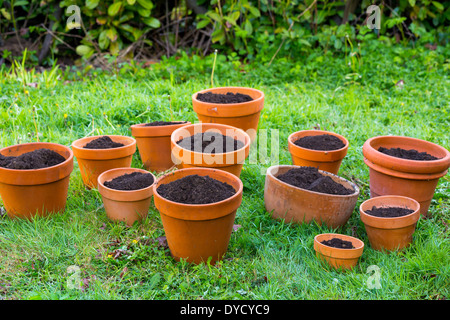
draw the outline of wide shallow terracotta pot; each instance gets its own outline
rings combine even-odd
[[[347,235],[332,233],[326,233],[314,236],[314,248],[316,252],[316,256],[321,259],[327,262],[328,264],[336,269],[350,269],[356,266],[360,257],[362,256],[364,248],[364,242],[356,238]],[[354,248],[350,249],[337,248],[325,245],[320,242],[327,240],[333,239],[334,238],[338,238],[347,241],[351,242]]]
[[[372,248],[379,251],[386,250],[390,251],[395,250],[400,250],[408,246],[412,241],[413,234],[415,231],[417,222],[420,217],[420,205],[415,199],[401,196],[389,195],[387,196],[381,196],[369,199],[363,202],[360,206],[360,217],[365,226],[366,231]],[[411,214],[399,217],[385,218],[387,217],[377,217],[368,214],[364,211],[372,209],[374,207],[405,207],[415,211]]]
[[[383,195],[399,195],[412,198],[418,201],[421,207],[420,211],[422,215],[427,215],[429,207],[439,180],[439,179],[447,174],[450,163],[450,153],[444,148],[436,144],[426,141],[414,138],[398,136],[379,136],[368,139],[363,146],[364,163],[369,167],[370,185],[370,196],[375,197]],[[438,158],[438,160],[426,161],[420,161],[397,158],[378,151],[381,146],[387,148],[391,148],[414,149],[420,152],[426,152]]]
[[[248,134],[242,130],[231,126],[220,124],[198,123],[182,127],[174,131],[171,136],[172,158],[178,168],[205,167],[223,170],[231,173],[239,177],[244,163],[249,154],[250,146],[250,138]],[[224,153],[219,153],[211,154],[192,151],[180,147],[176,142],[180,140],[201,132],[215,132],[232,137],[242,142],[244,145],[241,149]]]
[[[116,168],[131,167],[132,157],[136,150],[136,142],[134,138],[125,136],[113,135],[106,135],[116,142],[124,144],[122,147],[105,149],[88,149],[82,148],[89,142],[102,136],[91,136],[79,139],[72,143],[72,150],[77,160],[84,185],[89,189],[93,188],[97,188],[98,176],[105,171]]]
[[[155,182],[150,186],[142,189],[134,190],[117,190],[109,188],[104,185],[104,181],[109,181],[117,177],[125,174],[129,174],[133,172],[151,173],[145,170],[137,168],[116,168],[103,172],[98,178],[98,190],[101,195],[105,210],[106,213],[109,219],[117,221],[124,221],[127,226],[132,226],[135,221],[141,221],[147,217],[149,208],[151,203],[151,198],[153,194],[153,186],[156,181],[156,177],[152,174]]]
[[[323,223],[332,228],[336,228],[344,225],[350,217],[356,205],[359,194],[359,189],[357,185],[341,177],[335,175],[328,172],[319,170],[320,173],[330,177],[335,181],[348,188],[353,188],[355,192],[349,195],[335,195],[327,194],[311,191],[293,186],[275,178],[291,169],[298,167],[293,165],[278,165],[269,167],[266,174],[264,193],[264,201],[266,210],[272,213],[272,217],[276,219],[281,219],[287,222],[302,223],[308,223],[315,221],[320,225]]]
[[[131,134],[136,140],[138,150],[145,169],[156,172],[162,172],[167,170],[174,166],[171,155],[171,147],[170,138],[173,131],[179,128],[190,124],[190,122],[184,122],[184,123],[168,125],[154,126],[147,126],[144,124],[131,125]]]
[[[46,216],[52,213],[63,212],[65,209],[68,191],[70,175],[73,169],[73,154],[71,149],[65,146],[53,143],[38,142],[36,143],[28,143],[16,145],[4,148],[0,150],[0,154],[7,156],[18,156],[24,153],[33,151],[38,149],[45,148],[52,150],[58,153],[67,160],[57,165],[47,168],[24,170],[9,169],[0,167],[0,195],[3,201],[8,216],[22,218],[30,218],[34,216]]]
[[[244,87],[219,87],[202,90],[192,95],[193,110],[196,112],[199,120],[204,123],[217,123],[224,124],[239,128],[248,133],[253,142],[256,138],[258,125],[261,112],[264,106],[264,93],[261,91],[256,89]],[[204,103],[196,98],[199,93],[210,92],[218,94],[225,94],[228,92],[245,94],[250,96],[254,99],[248,102],[229,104]]]
[[[175,260],[183,259],[196,264],[207,261],[211,257],[210,263],[214,264],[223,257],[227,250],[235,218],[236,212],[242,202],[243,186],[241,180],[234,175],[225,171],[206,168],[188,168],[174,171],[161,177],[153,187],[154,203],[160,214],[170,251]],[[231,197],[221,201],[209,204],[186,204],[174,202],[166,199],[158,194],[157,189],[160,185],[168,183],[189,175],[208,176],[212,178],[230,184],[237,192]]]
[[[311,166],[334,174],[338,174],[340,166],[347,153],[349,144],[348,140],[344,137],[333,132],[318,130],[302,130],[291,134],[288,138],[288,148],[291,155],[293,164],[300,166]],[[307,149],[294,144],[295,141],[303,137],[308,136],[322,135],[325,134],[329,134],[338,137],[346,145],[340,149],[327,151]]]

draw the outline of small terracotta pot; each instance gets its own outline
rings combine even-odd
[[[400,196],[389,195],[372,198],[363,202],[360,206],[360,217],[365,226],[366,231],[372,248],[379,251],[386,250],[390,251],[395,250],[400,250],[408,246],[412,241],[412,237],[416,227],[417,222],[420,217],[420,204],[415,200],[411,198]],[[414,210],[411,214],[399,217],[385,218],[387,217],[377,217],[368,214],[364,211],[372,209],[373,206],[378,207],[404,207]]]
[[[302,130],[291,134],[288,138],[288,146],[292,159],[293,165],[315,167],[321,170],[329,172],[334,174],[338,174],[341,163],[347,153],[349,144],[348,140],[344,137],[338,134],[332,132],[320,130]],[[329,134],[338,137],[345,145],[343,148],[335,150],[326,151],[306,149],[298,146],[294,144],[295,141],[303,137],[308,136],[322,135],[324,134]]]
[[[105,171],[116,168],[131,167],[132,157],[136,150],[136,142],[134,138],[125,136],[113,135],[108,135],[114,142],[118,142],[125,145],[121,147],[105,149],[90,149],[82,148],[89,142],[102,136],[91,136],[79,139],[72,143],[72,150],[77,160],[84,185],[89,189],[93,188],[97,188],[98,176]]]
[[[239,177],[244,163],[249,154],[250,146],[250,138],[248,134],[242,130],[231,126],[219,124],[198,123],[185,126],[174,131],[171,136],[172,156],[173,161],[179,168],[202,167],[220,169],[234,174]],[[234,138],[244,143],[244,145],[241,149],[224,153],[217,153],[213,154],[203,153],[188,150],[180,147],[176,142],[180,140],[201,132],[217,132]]]
[[[244,87],[219,87],[202,90],[192,95],[193,110],[196,112],[199,120],[204,123],[218,123],[228,125],[239,128],[249,134],[251,141],[255,141],[260,115],[264,105],[264,100],[265,94],[261,91],[256,89]],[[219,104],[202,102],[196,98],[199,93],[205,93],[210,92],[218,94],[226,94],[227,92],[247,94],[253,98],[253,101],[231,104]]]
[[[421,214],[427,215],[429,207],[439,180],[439,179],[447,174],[450,163],[450,153],[444,148],[436,144],[426,141],[414,138],[397,136],[381,136],[368,139],[363,146],[364,161],[369,168],[370,184],[370,193],[371,197],[375,197],[385,195],[399,195],[412,198],[418,201],[421,207]],[[440,159],[429,161],[420,161],[397,158],[378,151],[381,146],[388,148],[399,147],[405,149],[415,149],[421,152],[426,152]]]
[[[319,234],[314,237],[314,248],[316,252],[316,256],[322,259],[328,263],[328,264],[336,269],[351,269],[357,265],[358,261],[362,254],[364,249],[364,243],[360,240],[356,238],[349,236],[340,234],[332,233],[327,233],[325,234]],[[355,248],[349,249],[336,248],[322,244],[321,242],[325,240],[329,240],[333,238],[339,238],[346,241],[350,241]]]
[[[188,168],[174,171],[161,177],[154,186],[153,191],[155,205],[160,214],[170,251],[175,260],[179,261],[181,259],[197,264],[205,262],[211,257],[210,263],[214,264],[223,257],[227,250],[235,218],[236,212],[242,202],[243,186],[241,180],[234,175],[225,171],[206,168]],[[231,197],[221,201],[209,204],[186,204],[174,202],[166,199],[158,194],[157,189],[160,185],[168,183],[189,175],[195,174],[202,176],[208,176],[212,178],[229,184],[236,190],[236,194]]]
[[[293,165],[280,165],[268,167],[266,175],[264,194],[265,207],[267,211],[272,213],[272,217],[276,219],[281,219],[287,222],[302,223],[308,223],[315,221],[320,225],[323,223],[332,228],[342,227],[349,219],[356,205],[359,194],[359,188],[353,183],[345,179],[325,171],[318,170],[321,174],[331,177],[334,181],[339,183],[348,188],[352,188],[356,191],[350,195],[334,195],[321,193],[299,188],[286,183],[276,178],[277,176],[286,172],[291,169],[298,167]]]
[[[131,133],[136,140],[138,150],[145,169],[156,172],[162,172],[167,170],[174,166],[171,156],[171,148],[170,137],[173,131],[179,128],[190,124],[190,122],[187,122],[178,124],[155,126],[147,126],[144,124],[131,125]]]
[[[46,216],[52,213],[64,212],[66,204],[70,175],[73,169],[73,154],[69,147],[53,143],[38,142],[36,143],[28,143],[16,145],[4,148],[0,150],[0,154],[7,156],[18,156],[24,153],[33,151],[38,149],[45,148],[52,150],[63,156],[66,160],[60,164],[47,168],[24,170],[9,169],[0,167],[0,194],[9,217],[28,218],[35,216]]]
[[[134,190],[117,190],[109,188],[104,185],[104,181],[109,181],[119,176],[134,172],[151,173],[145,170],[136,168],[116,168],[104,172],[98,176],[98,191],[101,194],[106,213],[109,219],[117,221],[124,221],[127,226],[132,226],[135,221],[141,221],[147,217],[149,208],[151,203],[151,198],[153,194],[153,186],[156,182],[156,177],[152,174],[155,182],[150,186],[142,189]]]

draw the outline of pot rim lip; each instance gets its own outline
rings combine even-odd
[[[302,130],[291,133],[288,137],[288,142],[291,147],[296,148],[297,148],[297,150],[307,151],[312,153],[321,154],[327,153],[328,154],[332,153],[336,153],[344,151],[349,148],[349,143],[348,139],[341,135],[334,132],[323,130],[316,130],[311,129],[307,130]],[[293,140],[292,140],[294,136],[299,134],[300,133],[306,133],[309,132],[317,132],[325,134],[329,134],[337,137],[344,141],[345,146],[339,149],[329,150],[317,150],[301,147],[295,144]]]
[[[106,134],[102,135],[88,136],[73,141],[71,145],[73,149],[78,150],[82,150],[86,152],[96,153],[101,152],[108,152],[112,150],[119,151],[126,150],[124,149],[129,148],[136,144],[136,140],[132,137],[127,136],[123,135],[115,135]],[[114,137],[118,137],[127,139],[131,142],[130,143],[123,146],[114,148],[98,149],[94,149],[79,147],[75,144],[89,138],[93,138],[92,140],[96,139],[97,138],[104,137],[102,136]]]
[[[248,87],[230,86],[227,86],[223,87],[217,87],[204,89],[196,92],[192,95],[192,100],[196,102],[197,103],[202,104],[206,106],[244,106],[248,104],[250,104],[257,103],[264,99],[265,96],[263,91],[254,88]],[[259,93],[260,95],[259,97],[250,101],[237,103],[225,104],[216,103],[204,102],[200,100],[197,99],[197,95],[200,93],[212,92],[218,89],[224,89],[237,90],[241,89],[250,90]]]
[[[223,124],[213,123],[193,123],[195,124],[190,124],[179,128],[173,131],[171,137],[171,141],[173,144],[173,148],[178,148],[195,156],[195,155],[202,156],[221,157],[242,152],[244,152],[249,149],[251,141],[250,135],[243,130],[239,128]],[[244,146],[239,149],[233,151],[218,153],[206,153],[194,151],[180,147],[174,139],[174,137],[178,132],[187,127],[202,126],[204,125],[211,126],[210,130],[216,127],[220,127],[228,129],[232,129],[241,133],[242,133],[245,139]],[[206,132],[202,129],[200,133]],[[192,135],[188,136],[191,137]]]
[[[99,185],[100,185],[107,190],[111,192],[121,193],[126,194],[131,194],[140,191],[144,191],[148,189],[151,189],[156,182],[157,180],[155,176],[149,171],[143,170],[145,169],[126,167],[128,168],[115,168],[102,172],[98,177],[97,181]],[[144,188],[132,190],[119,190],[110,188],[104,185],[105,184],[101,181],[101,177],[102,177],[108,173],[112,172],[116,172],[114,171],[125,171],[122,173],[125,174],[135,172],[140,172],[148,174],[151,174],[153,177],[153,183],[149,186]],[[122,174],[117,176],[118,177],[122,175]],[[128,171],[130,172],[125,172]]]
[[[69,157],[66,158],[66,160],[56,165],[48,167],[36,169],[13,169],[2,167],[0,167],[0,170],[5,170],[5,172],[12,172],[16,173],[25,172],[23,173],[29,172],[27,173],[36,172],[41,172],[47,170],[58,169],[65,166],[71,164],[69,163],[73,161],[74,154],[70,147],[61,144],[49,142],[29,142],[31,143],[26,143],[13,145],[5,147],[0,149],[0,154],[2,154],[2,151],[15,147],[29,145],[55,145],[60,146],[66,149],[69,153]]]
[[[218,169],[209,168],[203,167],[197,167],[195,168],[190,168],[178,169],[174,171],[165,174],[159,177],[153,185],[153,195],[161,200],[170,204],[174,206],[178,206],[188,208],[197,208],[195,207],[206,208],[215,206],[219,206],[222,204],[233,201],[242,196],[243,189],[243,185],[242,181],[238,177],[231,173]],[[167,176],[177,174],[177,172],[182,172],[194,171],[198,172],[199,170],[211,173],[210,177],[214,179],[213,175],[216,171],[220,171],[230,178],[238,182],[239,186],[234,195],[230,197],[217,202],[210,203],[206,204],[187,204],[173,201],[163,197],[157,191],[158,187],[163,183],[161,183]],[[174,180],[175,181],[181,178],[179,178]]]
[[[314,237],[314,243],[320,248],[326,248],[330,250],[332,250],[338,253],[355,253],[360,250],[364,249],[365,245],[363,241],[355,237],[343,234],[335,233],[322,233],[315,236]],[[338,248],[322,244],[318,239],[324,236],[329,236],[342,239],[343,240],[354,240],[359,246],[350,249]],[[317,251],[321,252],[321,249]],[[352,243],[353,245],[353,241],[351,241]]]
[[[360,204],[359,209],[360,215],[366,218],[376,222],[402,221],[407,220],[415,216],[418,218],[412,223],[415,223],[420,217],[420,203],[416,200],[412,198],[404,196],[396,195],[385,195],[383,196],[379,196],[372,198],[367,199]],[[378,200],[389,199],[393,198],[400,199],[407,199],[417,205],[417,209],[416,209],[410,214],[397,217],[379,217],[371,215],[365,212],[362,208],[365,205],[370,202],[375,202]],[[410,209],[414,209],[409,207],[408,207]],[[389,207],[391,206],[386,206]]]
[[[280,180],[274,175],[273,176],[272,170],[277,167],[286,167],[295,168],[304,167],[306,166],[290,165],[274,165],[267,168],[266,175],[281,184],[295,190],[300,190],[305,192],[323,196],[339,198],[347,198],[359,195],[360,190],[358,186],[354,183],[344,178],[329,172],[321,170],[317,170],[322,174],[334,176],[341,180],[345,181],[351,185],[355,191],[354,193],[347,195],[338,195],[332,194],[322,193],[301,188],[294,186]]]
[[[433,173],[445,171],[444,165],[448,169],[450,162],[450,152],[445,148],[435,143],[425,140],[406,136],[388,135],[378,136],[372,137],[366,140],[362,148],[364,157],[373,163],[383,167],[389,168],[397,171],[413,173]],[[382,139],[387,139],[387,138],[400,140],[399,143],[403,140],[415,141],[423,144],[432,146],[442,151],[445,155],[444,157],[434,160],[423,161],[400,158],[385,154],[379,151],[372,146],[372,142]],[[442,170],[430,170],[429,168],[435,166],[442,167]],[[411,170],[411,167],[419,167],[415,170]],[[390,165],[386,167],[386,163]]]

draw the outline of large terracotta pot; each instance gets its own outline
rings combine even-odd
[[[369,199],[363,202],[360,206],[360,217],[365,226],[366,231],[372,248],[379,251],[386,250],[390,251],[395,250],[400,250],[410,245],[413,235],[415,231],[417,222],[420,217],[420,204],[415,200],[407,197],[399,196],[381,196]],[[379,217],[368,214],[364,211],[370,210],[374,207],[405,207],[414,210],[414,213],[399,217]]]
[[[98,176],[98,190],[101,195],[105,210],[106,213],[109,219],[117,221],[124,221],[127,226],[132,226],[135,221],[141,221],[147,217],[149,208],[151,203],[151,198],[153,194],[153,184],[157,181],[153,173],[154,183],[148,187],[136,190],[117,190],[109,188],[104,185],[104,181],[109,181],[117,177],[125,174],[129,174],[133,172],[140,172],[148,174],[152,174],[146,170],[135,168],[116,168],[104,172]]]
[[[318,170],[322,174],[331,177],[334,181],[339,183],[348,188],[353,188],[355,192],[349,195],[335,195],[327,194],[311,191],[293,186],[275,178],[291,169],[298,167],[293,165],[280,165],[268,167],[266,175],[264,193],[264,197],[265,207],[267,211],[272,213],[272,217],[276,219],[281,219],[287,222],[302,223],[309,223],[314,221],[321,225],[323,223],[332,228],[342,227],[349,219],[356,205],[359,194],[359,188],[353,183],[345,179],[325,171]]]
[[[28,143],[16,145],[4,148],[0,150],[0,154],[7,156],[18,156],[24,153],[33,151],[38,149],[45,148],[52,150],[63,156],[66,160],[60,164],[47,168],[24,170],[9,169],[0,167],[0,194],[9,217],[30,218],[34,216],[46,216],[52,213],[63,212],[65,209],[69,184],[69,178],[73,168],[73,154],[71,149],[65,146],[53,143],[38,142],[36,143]]]
[[[179,128],[190,124],[190,122],[184,122],[184,123],[168,125],[154,126],[147,126],[144,124],[131,125],[131,133],[136,140],[138,150],[144,166],[147,170],[158,172],[162,172],[167,170],[174,166],[171,155],[171,145],[170,138],[173,131]]]
[[[369,168],[370,184],[370,193],[371,197],[375,197],[383,195],[399,195],[412,198],[418,201],[421,207],[420,211],[423,216],[427,214],[432,199],[439,179],[447,174],[450,163],[450,153],[444,148],[436,144],[426,141],[414,138],[398,136],[381,136],[368,139],[363,146],[364,161]],[[420,161],[397,158],[378,151],[381,146],[387,148],[392,148],[415,149],[421,152],[426,152],[438,158],[438,160],[426,161]]]
[[[211,257],[210,263],[214,264],[223,257],[227,250],[235,218],[236,212],[242,202],[243,185],[240,179],[234,175],[225,171],[206,168],[188,168],[174,171],[162,176],[154,186],[153,192],[155,205],[160,214],[170,251],[173,257],[178,261],[182,259],[196,264],[207,261]],[[157,190],[160,185],[168,183],[189,175],[195,175],[206,176],[227,183],[235,189],[236,193],[231,197],[218,202],[207,204],[186,204],[174,202],[166,199],[159,195]]]
[[[321,259],[325,261],[331,266],[336,269],[350,269],[356,266],[361,255],[362,255],[364,248],[364,243],[360,240],[356,238],[349,236],[340,234],[332,233],[326,233],[314,236],[314,248],[316,252],[316,256]],[[337,248],[325,245],[320,242],[331,239],[336,237],[345,241],[350,241],[354,248],[350,249]]]
[[[288,146],[292,159],[293,165],[304,166],[309,166],[318,168],[319,170],[323,170],[334,174],[338,174],[341,163],[347,153],[349,144],[348,140],[341,135],[332,132],[320,130],[302,130],[291,134],[288,138]],[[322,135],[325,134],[329,134],[337,137],[346,145],[340,149],[327,151],[307,149],[294,144],[295,141],[306,136],[311,136]]]
[[[250,138],[248,134],[242,130],[228,125],[209,123],[198,123],[185,126],[174,131],[171,137],[172,152],[173,162],[180,168],[202,167],[220,169],[234,174],[239,177],[244,163],[249,154],[250,146]],[[192,151],[180,147],[176,142],[180,140],[201,132],[217,132],[234,138],[242,142],[244,145],[241,149],[224,153],[219,153],[211,154]]]
[[[132,157],[136,150],[136,142],[134,138],[125,136],[113,135],[108,135],[114,142],[118,142],[125,145],[121,147],[105,149],[90,149],[82,148],[89,142],[102,136],[91,136],[79,139],[72,143],[72,150],[77,160],[84,185],[89,189],[93,188],[97,188],[98,176],[105,171],[116,168],[131,167]]]
[[[204,123],[215,123],[224,124],[239,128],[248,133],[253,142],[256,138],[258,125],[261,112],[264,106],[264,93],[261,91],[256,89],[244,87],[219,87],[202,90],[192,95],[193,110],[196,112],[199,120]],[[199,93],[210,92],[218,94],[225,94],[228,92],[245,94],[250,96],[254,99],[248,102],[229,104],[204,103],[196,98]]]

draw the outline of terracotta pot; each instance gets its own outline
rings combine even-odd
[[[206,168],[188,168],[174,171],[163,176],[158,180],[153,189],[155,206],[159,210],[170,251],[175,260],[183,259],[196,264],[207,261],[210,256],[211,258],[210,264],[214,264],[223,257],[227,250],[235,218],[236,212],[240,205],[242,200],[243,186],[241,180],[234,175],[224,171]],[[189,175],[195,174],[203,176],[209,175],[212,178],[229,184],[236,190],[236,194],[229,198],[221,201],[209,204],[186,204],[174,202],[166,199],[158,194],[157,189],[160,185],[168,183]]]
[[[370,193],[371,197],[375,197],[383,195],[399,195],[412,198],[418,201],[421,207],[421,214],[426,215],[427,213],[437,185],[440,178],[447,174],[450,163],[450,153],[444,148],[436,144],[426,141],[414,138],[397,136],[381,136],[368,139],[363,146],[364,161],[369,168],[370,184]],[[405,149],[415,149],[421,152],[426,152],[440,159],[429,161],[420,161],[397,158],[377,151],[380,146],[387,148],[399,147]]]
[[[179,168],[202,167],[220,169],[234,174],[239,177],[244,163],[249,154],[250,144],[250,138],[248,134],[242,130],[231,126],[219,124],[198,123],[185,126],[174,131],[171,136],[172,156],[173,161]],[[211,154],[192,151],[180,147],[176,142],[180,140],[201,132],[217,132],[234,138],[244,143],[244,147],[235,151]]]
[[[73,169],[73,154],[69,147],[53,143],[38,142],[36,143],[28,143],[16,145],[4,148],[0,150],[0,154],[7,156],[18,156],[24,153],[33,151],[37,149],[45,148],[53,150],[63,156],[66,160],[60,164],[47,168],[24,170],[9,169],[0,167],[0,194],[9,217],[30,218],[34,216],[46,216],[52,213],[64,212],[66,204],[70,175]]]
[[[149,208],[151,203],[151,198],[153,194],[153,184],[157,181],[153,173],[154,183],[150,186],[142,189],[134,190],[117,190],[109,188],[104,185],[104,181],[109,181],[119,176],[134,172],[151,173],[145,170],[136,168],[116,168],[104,172],[98,176],[98,190],[101,195],[106,213],[109,219],[117,221],[124,221],[127,226],[132,226],[135,221],[141,221],[147,217]]]
[[[167,170],[174,166],[171,156],[171,148],[170,137],[173,131],[179,128],[190,124],[190,122],[187,122],[178,124],[155,126],[145,126],[145,124],[137,124],[131,126],[131,133],[136,140],[139,153],[144,166],[148,170],[156,172],[162,172]]]
[[[332,132],[320,130],[302,130],[291,134],[288,138],[288,146],[292,159],[293,165],[304,166],[311,166],[334,174],[338,174],[341,163],[347,153],[349,144],[346,138],[338,134]],[[298,146],[294,144],[295,141],[303,137],[308,136],[322,135],[324,134],[329,134],[338,137],[345,145],[343,148],[335,150],[326,151],[306,149]]]
[[[364,243],[360,240],[356,238],[349,236],[340,234],[332,233],[327,233],[325,234],[319,234],[314,237],[314,248],[316,252],[316,256],[321,259],[327,262],[328,264],[336,269],[351,269],[357,265],[358,261],[362,254],[364,249]],[[339,238],[346,241],[350,241],[355,248],[349,249],[336,248],[322,244],[321,242],[325,240],[329,240],[333,238]]]
[[[292,165],[280,165],[278,166],[272,166],[267,169],[264,192],[264,197],[265,207],[267,211],[272,213],[272,217],[276,219],[281,219],[287,222],[302,223],[308,223],[315,221],[320,225],[323,223],[332,228],[336,228],[344,225],[350,217],[356,205],[359,194],[359,188],[353,183],[345,179],[325,171],[318,170],[321,173],[330,177],[335,181],[348,188],[352,188],[356,191],[350,195],[334,195],[321,193],[299,188],[286,183],[276,178],[279,175],[284,173],[293,168],[299,167]]]
[[[417,222],[420,217],[420,204],[415,200],[411,198],[400,196],[380,196],[364,201],[360,206],[360,217],[365,226],[366,231],[372,248],[379,251],[384,250],[392,251],[393,250],[400,250],[408,246],[412,241],[412,237],[416,227]],[[400,217],[384,218],[386,217],[378,217],[367,214],[365,211],[372,209],[373,206],[378,207],[406,207],[415,211],[411,214]]]
[[[92,136],[79,139],[72,143],[72,150],[77,160],[84,185],[89,189],[93,188],[97,188],[98,176],[105,171],[116,168],[131,167],[132,157],[136,150],[136,142],[134,138],[125,136],[113,135],[108,135],[114,142],[118,142],[124,144],[122,147],[106,149],[88,149],[82,148],[89,142],[102,136]]]
[[[256,136],[260,115],[260,114],[264,106],[264,93],[261,91],[256,89],[243,87],[217,87],[203,90],[195,93],[192,97],[193,109],[197,114],[199,121],[206,123],[215,123],[224,124],[239,128],[248,133],[252,141],[256,140]],[[218,94],[226,94],[227,92],[247,94],[253,98],[253,101],[231,104],[219,104],[202,102],[196,98],[199,93],[205,93],[207,92],[212,92]]]

